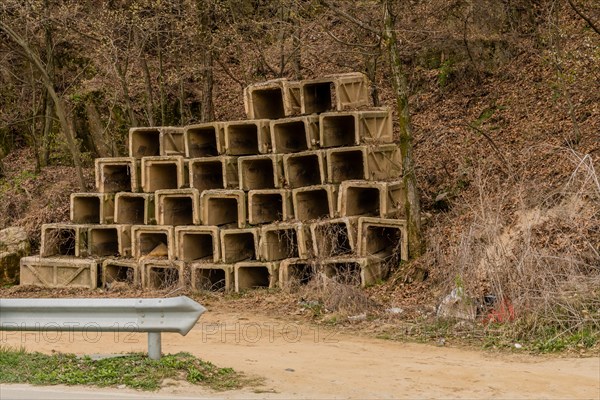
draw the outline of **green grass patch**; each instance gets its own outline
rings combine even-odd
[[[48,355],[37,352],[29,352],[4,347],[0,347],[0,383],[27,383],[37,385],[90,385],[103,387],[125,385],[130,388],[153,391],[159,389],[164,379],[187,381],[193,384],[203,385],[215,390],[226,390],[239,388],[250,382],[241,374],[230,368],[220,368],[211,363],[199,359],[188,353],[179,353],[171,355],[165,355],[159,360],[151,360],[143,353],[134,353],[97,360],[93,360],[88,356],[80,357],[73,354],[58,354]]]

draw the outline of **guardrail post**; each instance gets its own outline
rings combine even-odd
[[[148,332],[148,355],[150,359],[155,360],[160,360],[161,356],[161,332]]]

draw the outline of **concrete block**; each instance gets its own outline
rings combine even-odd
[[[240,155],[265,154],[270,152],[271,148],[271,139],[269,125],[270,120],[264,119],[258,119],[254,120],[248,120],[223,122],[225,143],[225,153],[229,155],[239,156]]]
[[[367,180],[384,180],[396,178],[401,176],[401,166],[399,149],[395,144],[390,145],[370,146],[361,146],[334,148],[326,150],[327,171],[327,178],[330,183],[340,183],[346,180],[366,179]]]
[[[222,123],[218,122],[212,122],[187,126],[184,129],[185,156],[189,158],[193,158],[217,156],[224,152],[224,133]]]
[[[95,159],[95,185],[98,191],[102,193],[131,192],[139,192],[141,183],[139,176],[140,162],[134,158],[130,157],[117,157],[115,158],[99,158]]]
[[[279,268],[279,286],[284,289],[292,289],[306,285],[312,281],[317,275],[317,267],[314,260],[304,260],[296,258],[286,259],[281,261]]]
[[[358,220],[358,229],[359,235],[358,239],[357,254],[362,257],[371,257],[383,260],[393,257],[399,260],[407,261],[409,256],[407,230],[406,220],[398,219],[387,219],[367,217],[360,217]]]
[[[281,155],[271,154],[239,157],[238,161],[239,181],[239,187],[243,190],[268,189],[279,188],[283,187],[283,161]]]
[[[259,253],[259,228],[248,228],[244,229],[224,229],[220,231],[222,261],[226,263],[232,263],[240,261],[257,260]]]
[[[171,225],[175,226],[182,225],[200,225],[200,209],[199,190],[191,188],[189,189],[178,189],[158,190],[155,192],[156,210],[156,220],[159,225]]]
[[[65,256],[86,257],[88,248],[87,242],[88,238],[87,235],[89,225],[82,225],[54,223],[50,224],[43,224],[41,230],[41,242],[40,253],[41,257]]]
[[[289,118],[270,121],[270,128],[272,147],[273,153],[291,153],[313,149],[318,147],[319,133],[319,118],[316,116],[300,116],[302,117]]]
[[[320,270],[325,278],[326,285],[329,279],[338,283],[363,287],[374,284],[386,278],[389,271],[386,265],[375,259],[359,257],[336,257],[322,260],[319,262]]]
[[[250,190],[248,193],[248,222],[252,225],[256,225],[278,221],[286,221],[294,218],[291,190],[287,189],[265,189],[263,190]]]
[[[156,224],[155,213],[155,207],[154,194],[148,193],[130,193],[120,192],[115,195],[115,209],[114,222],[118,224],[145,225]]]
[[[300,113],[300,87],[298,83],[289,81],[283,78],[263,82],[252,84],[244,88],[244,103],[246,114],[249,119],[276,119]]]
[[[326,183],[326,172],[325,153],[318,150],[316,151],[307,151],[298,153],[286,154],[283,157],[284,175],[286,184],[291,188],[297,188],[307,186],[317,185]]]
[[[338,200],[338,210],[341,216],[358,216],[360,215],[382,217],[380,218],[404,216],[404,203],[405,193],[402,181],[387,182],[351,180],[342,182],[340,186]]]
[[[333,257],[343,255],[349,255],[354,253],[357,247],[358,227],[358,217],[346,217],[316,222],[310,225],[314,254],[318,257]]]
[[[193,263],[189,265],[191,272],[191,289],[197,291],[231,291],[234,287],[234,265],[207,263]]]
[[[98,226],[90,226],[87,233],[88,239],[88,255],[94,257],[104,257],[108,256],[123,257],[131,256],[131,225],[100,225]]]
[[[298,258],[307,259],[313,256],[310,232],[310,226],[297,222],[295,223],[284,223],[264,225],[261,228],[259,248],[262,260],[269,261],[275,261],[282,260],[286,258]]]
[[[159,260],[153,259],[149,259],[140,262],[142,288],[150,290],[160,290],[182,288],[186,287],[189,277],[189,271],[185,263],[180,261]]]
[[[239,188],[238,162],[237,157],[227,156],[219,156],[217,157],[210,157],[190,159],[188,162],[189,178],[190,186],[201,191],[211,189],[216,189]]]
[[[108,193],[72,193],[70,196],[70,218],[72,223],[91,224],[99,224],[112,223],[114,220],[115,195]]]
[[[184,128],[180,127],[160,127],[160,156],[185,156]]]
[[[101,260],[85,258],[61,257],[54,257],[46,258],[38,256],[22,257],[20,263],[20,285],[30,285],[51,288],[83,288],[94,289],[98,287],[98,277],[100,269]]]
[[[129,156],[137,158],[159,156],[182,156],[185,154],[184,141],[184,129],[180,127],[136,127],[129,130]]]
[[[391,143],[393,139],[392,117],[389,109],[377,109],[379,110],[338,112],[325,113],[319,114],[319,143],[322,148],[330,147],[349,146],[357,145],[361,143]]]
[[[295,219],[299,221],[305,221],[323,218],[334,218],[337,212],[337,198],[338,189],[336,185],[316,185],[312,186],[299,188],[292,190],[293,207]]]
[[[219,228],[215,226],[179,226],[175,228],[175,244],[178,260],[188,262],[218,262],[221,260],[220,241]]]
[[[365,75],[360,73],[348,73],[346,74],[339,74],[321,78],[301,81],[301,113],[305,114],[320,113],[333,110],[339,111],[350,108],[365,106],[369,104],[369,93],[370,91],[368,81]]]
[[[113,259],[106,259],[102,265],[102,287],[110,288],[120,283],[125,284],[129,287],[136,287],[141,285],[141,277],[139,265],[135,260]]]
[[[143,157],[141,163],[141,168],[142,188],[144,192],[151,193],[161,189],[178,189],[184,187],[186,183],[186,176],[185,165],[183,157],[176,156],[170,157]]]
[[[135,260],[146,259],[165,259],[174,260],[176,257],[175,251],[173,247],[174,243],[174,228],[171,226],[162,226],[134,225],[131,227],[132,249],[132,255]]]
[[[278,271],[279,263],[269,262],[242,262],[236,263],[234,267],[235,273],[235,292],[241,292],[247,290],[261,288],[272,288],[276,287],[278,278]]]
[[[213,189],[203,191],[200,196],[201,200],[201,220],[204,225],[212,225],[216,226],[229,225],[236,226],[242,229],[246,224],[246,204],[245,193],[241,190]]]

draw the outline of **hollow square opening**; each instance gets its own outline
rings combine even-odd
[[[283,195],[280,193],[254,193],[252,196],[251,209],[249,210],[252,220],[252,224],[262,224],[277,221],[282,221],[284,216],[283,213]]]
[[[76,230],[67,228],[51,228],[46,230],[45,239],[45,254],[42,256],[62,256],[60,255],[69,256],[76,256],[76,247],[77,243],[76,238]]]
[[[296,208],[297,219],[301,221],[330,217],[330,212],[328,194],[325,189],[316,189],[314,190],[301,191],[296,193]]]
[[[368,226],[366,229],[366,253],[369,255],[375,255],[381,258],[386,258],[396,254],[400,258],[402,236],[400,228],[394,227]]]
[[[217,291],[221,291],[225,290],[226,286],[226,274],[224,270],[220,268],[197,268],[195,271],[195,278],[194,287],[198,290]]]
[[[330,152],[329,160],[331,167],[331,178],[332,183],[340,183],[346,180],[361,179],[365,179],[364,161],[363,152],[359,150],[353,151]]]
[[[188,197],[166,196],[162,198],[163,204],[163,223],[166,225],[171,225],[175,226],[182,225],[194,225],[194,211],[192,198]]]
[[[315,277],[316,273],[314,264],[310,263],[294,263],[288,265],[288,280],[287,284],[290,286],[300,286],[307,285]]]
[[[270,283],[270,277],[269,268],[262,266],[251,266],[246,267],[240,266],[238,269],[238,290],[242,290],[258,288],[268,288]]]
[[[205,259],[214,260],[214,242],[212,234],[208,233],[192,232],[186,232],[182,234],[182,240],[181,257],[182,261],[195,261]]]
[[[264,189],[275,188],[274,168],[272,159],[266,158],[264,159],[259,159],[243,160],[242,165],[242,172],[243,186],[245,190]]]
[[[131,192],[132,190],[130,164],[112,165],[103,165],[102,168],[103,187],[105,193],[124,192]]]
[[[214,156],[218,155],[217,137],[218,133],[216,128],[213,126],[207,126],[201,127],[190,128],[187,130],[188,150],[190,158]]]
[[[119,196],[117,200],[119,202],[116,206],[117,213],[116,214],[115,222],[121,224],[146,224],[145,218],[146,200],[144,197],[134,196]]]
[[[333,97],[335,92],[333,82],[322,82],[320,83],[303,84],[303,97],[305,112],[306,114],[319,113],[332,110],[335,103]]]
[[[135,282],[135,268],[131,266],[125,266],[119,265],[109,264],[104,266],[105,274],[105,280],[104,284],[109,284],[114,282],[133,283]]]
[[[223,176],[223,163],[220,161],[204,161],[200,162],[196,162],[192,163],[192,177],[193,181],[192,186],[200,191],[211,189],[220,189],[225,187]]]
[[[254,124],[242,124],[238,125],[229,125],[227,128],[227,143],[228,153],[232,155],[244,155],[259,154],[258,136],[258,127]]]
[[[310,149],[307,141],[306,128],[304,122],[300,121],[293,121],[291,122],[280,123],[273,125],[274,139],[275,141],[274,146],[277,150],[278,153],[291,153]]]
[[[89,231],[90,256],[119,256],[119,236],[116,228],[94,228]]]
[[[324,269],[324,273],[326,277],[335,281],[342,284],[351,285],[356,286],[361,284],[361,264],[354,262],[340,262],[338,263],[331,263],[325,264]]]
[[[157,130],[143,130],[141,131],[134,131],[131,136],[133,154],[131,154],[132,157],[136,157],[138,158],[150,156],[160,156],[160,132]]]
[[[351,115],[328,115],[322,117],[322,124],[321,128],[322,132],[321,143],[321,147],[329,147],[348,146],[356,144],[356,131],[355,118]]]
[[[380,190],[376,188],[348,187],[346,191],[346,216],[359,215],[374,215],[376,216],[380,214]]]
[[[174,189],[178,188],[178,169],[176,164],[172,163],[153,163],[148,166],[148,191],[151,192],[162,189]]]
[[[276,230],[269,230],[264,233],[265,237],[264,238],[266,246],[266,256],[268,260],[273,261],[288,258],[294,258],[299,257],[297,233],[294,229],[280,229]]]
[[[100,223],[100,197],[80,196],[74,196],[72,204],[73,215],[72,222],[84,224],[93,224]]]
[[[183,130],[173,131],[167,130],[162,132],[162,137],[163,155],[184,155],[184,141]]]
[[[316,226],[314,230],[315,235],[314,239],[320,256],[325,257],[329,257],[353,253],[349,235],[347,223],[328,223]]]
[[[282,89],[278,87],[276,88],[272,88],[256,89],[251,92],[254,115],[254,119],[276,119],[285,117]]]
[[[172,267],[165,267],[151,266],[148,273],[149,283],[149,288],[154,289],[166,289],[171,287],[178,286],[180,282],[180,272],[178,268]]]
[[[164,258],[168,257],[165,255],[161,255],[165,253],[164,248],[168,249],[168,237],[166,232],[139,232],[140,256],[147,256],[152,253],[153,257]]]
[[[205,225],[214,225],[218,226],[233,223],[238,223],[238,201],[236,198],[222,197],[210,197],[207,202],[208,211],[207,214],[207,221],[203,221]]]
[[[307,155],[291,157],[287,159],[288,177],[288,185],[292,188],[297,188],[306,186],[317,185],[323,183],[318,154],[311,154]]]
[[[250,232],[241,232],[237,233],[229,232],[223,235],[223,256],[224,262],[229,263],[248,260],[257,260],[256,253],[255,236]]]

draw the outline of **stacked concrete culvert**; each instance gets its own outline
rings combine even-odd
[[[402,218],[404,190],[400,180],[401,165],[398,147],[393,142],[391,110],[368,107],[368,83],[363,74],[351,73],[297,82],[280,79],[249,86],[243,93],[248,120],[206,123],[180,127],[131,128],[129,134],[129,157],[101,158],[95,161],[96,193],[76,193],[71,195],[71,223],[43,225],[40,255],[21,259],[21,283],[51,287],[96,287],[120,282],[155,289],[171,286],[188,286],[194,289],[233,290],[306,284],[319,275],[361,286],[386,278],[391,263],[407,258],[406,225]]]

